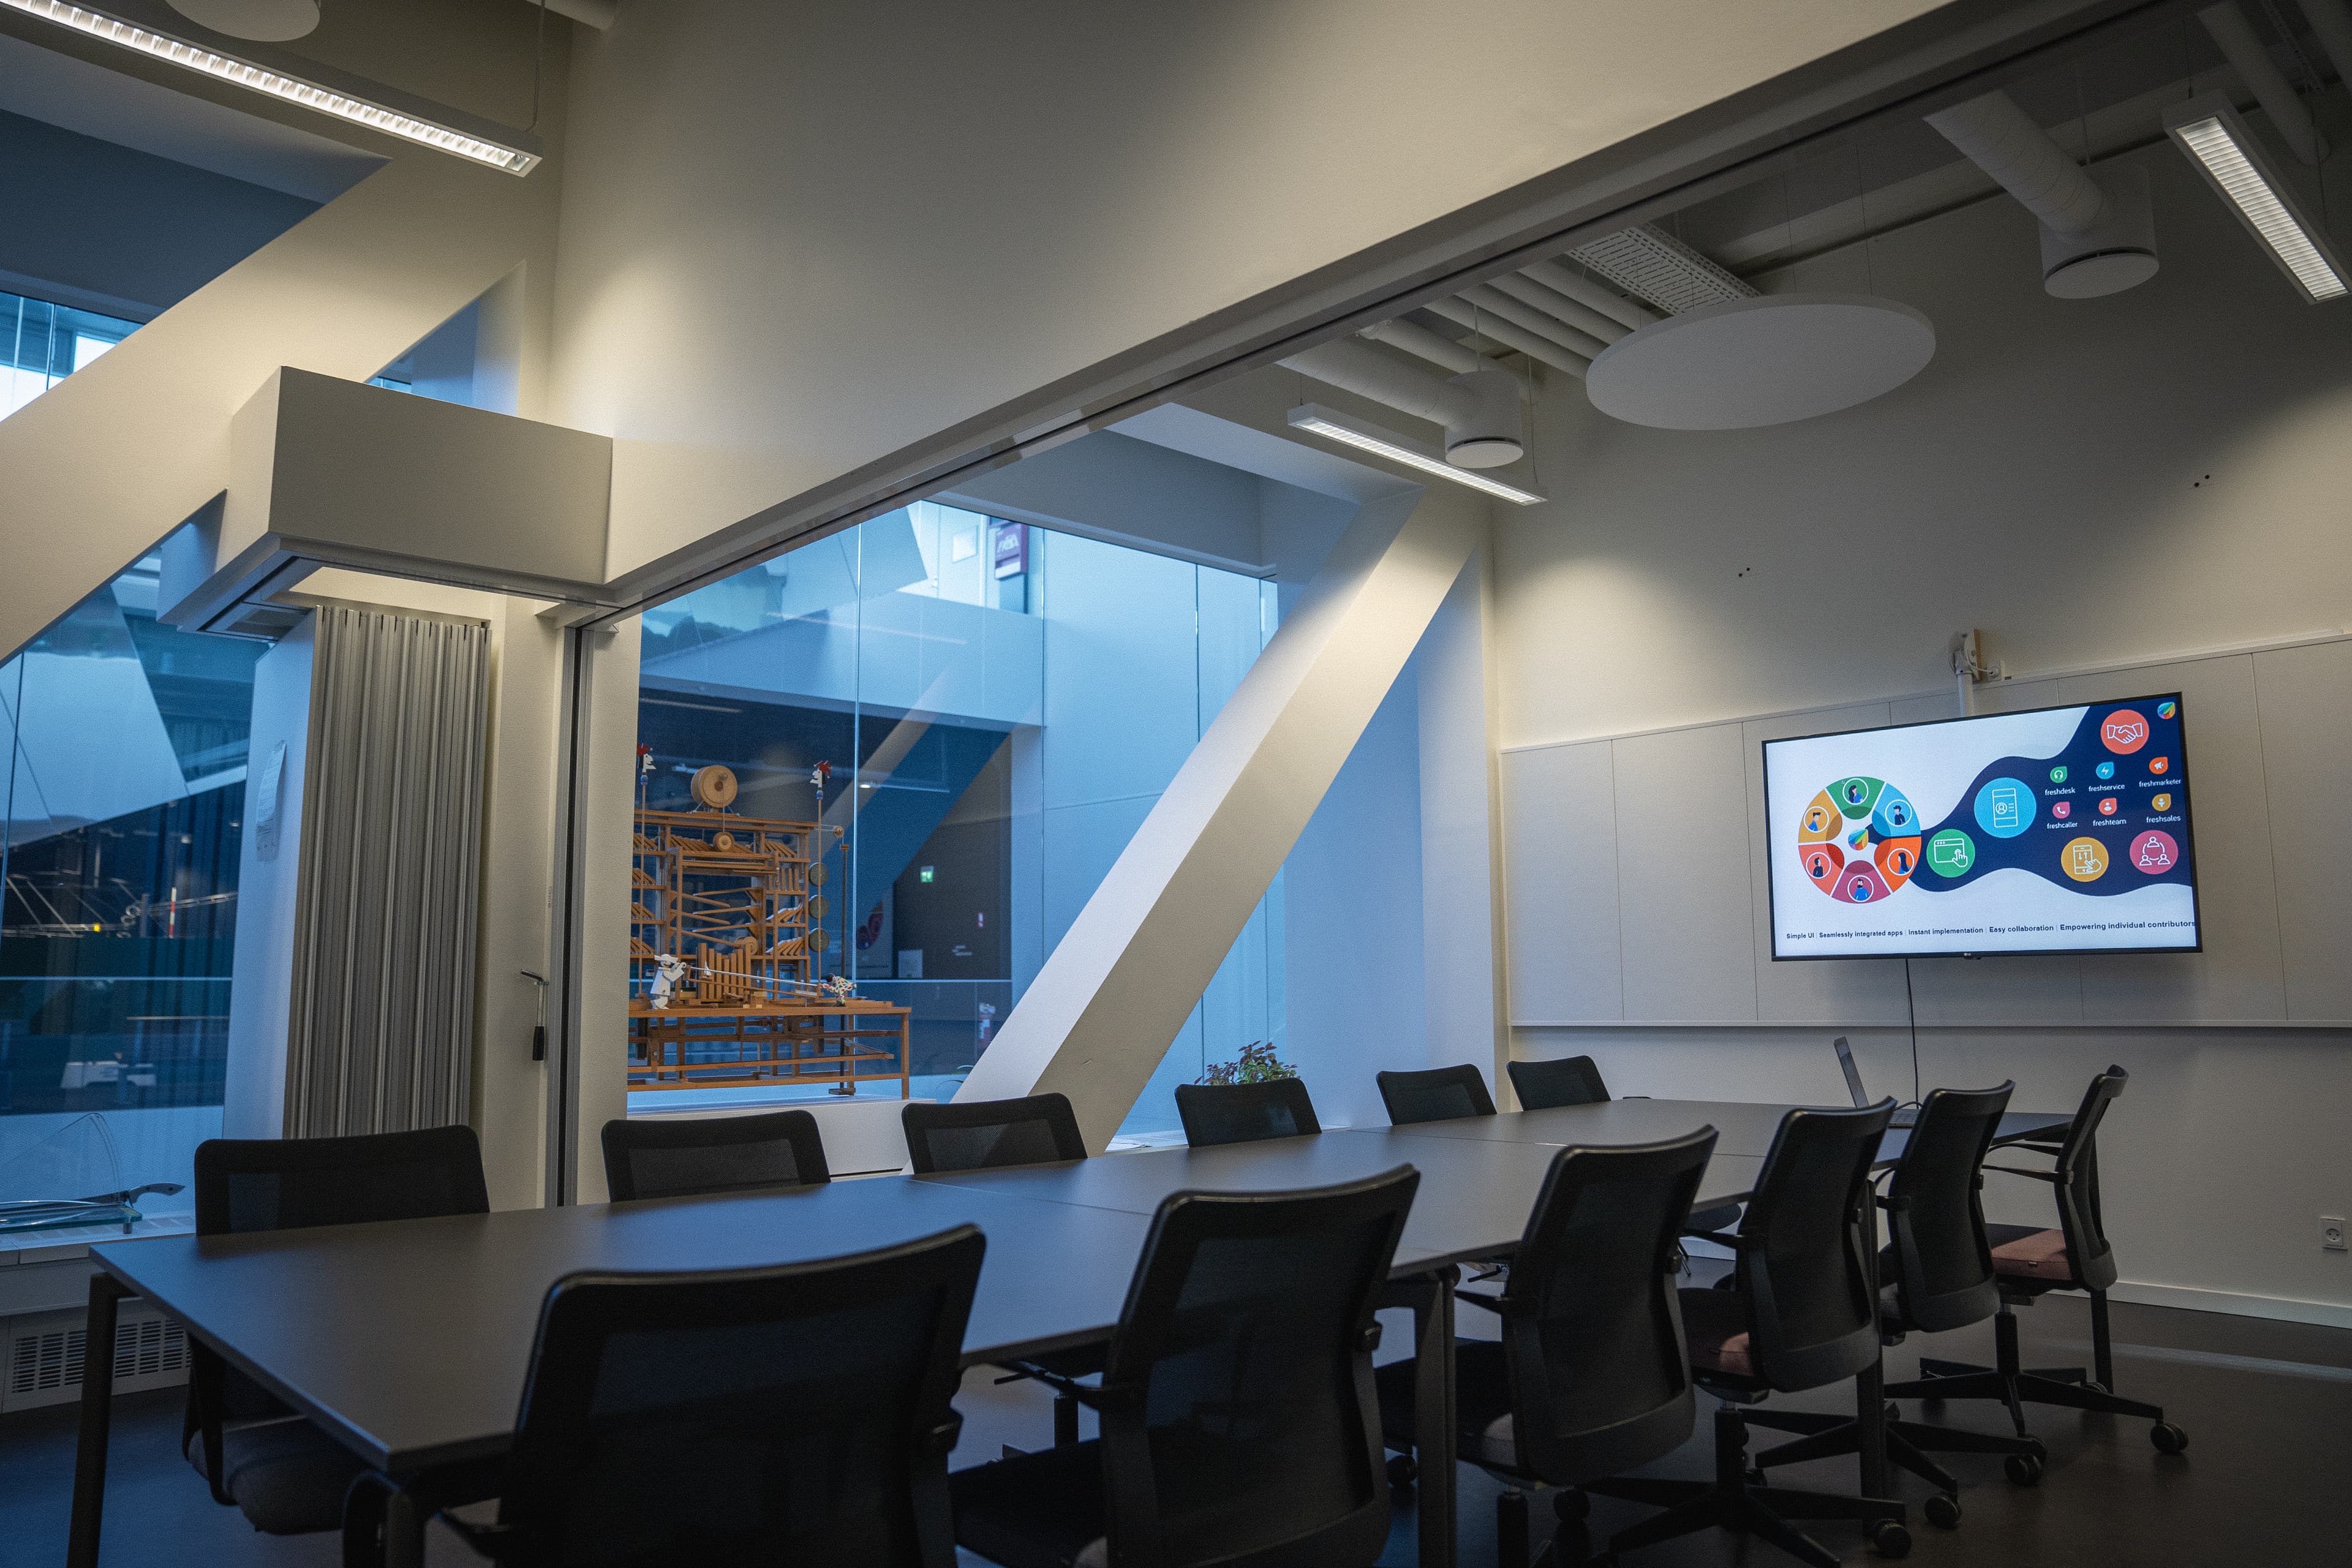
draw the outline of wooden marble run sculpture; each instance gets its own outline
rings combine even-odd
[[[738,784],[731,770],[713,764],[696,773],[691,787],[698,809],[688,811],[637,810],[633,844],[630,957],[633,994],[651,999],[658,991],[663,1007],[719,1007],[816,994],[814,967],[830,947],[825,856],[839,834],[816,823],[746,817],[730,812]],[[682,962],[685,973],[662,984],[665,956]]]

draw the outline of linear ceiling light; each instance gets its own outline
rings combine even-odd
[[[503,144],[209,49],[104,14],[54,0],[0,0],[0,5],[41,18],[157,59],[357,124],[519,175],[526,174],[541,161],[539,153]]]
[[[2324,229],[2307,221],[2291,190],[2277,176],[2263,147],[2246,127],[2225,95],[2209,92],[2175,106],[2165,115],[2165,128],[2294,281],[2310,303],[2343,297],[2347,291],[2345,272],[2327,243]]]
[[[1549,500],[1542,493],[1509,484],[1486,473],[1453,467],[1441,455],[1416,447],[1397,436],[1353,417],[1308,402],[1291,408],[1286,420],[1292,427],[1309,431],[1524,506]]]

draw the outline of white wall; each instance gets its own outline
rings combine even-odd
[[[993,411],[1071,407],[1088,384],[1130,385],[1161,335],[1218,329],[1219,314],[1281,289],[1297,300],[1338,285],[1316,272],[1937,7],[1924,0],[1861,7],[1840,0],[1741,0],[1715,5],[1661,50],[1653,10],[1604,1],[1482,0],[1439,14],[1409,0],[1114,7],[1061,0],[1007,13],[937,2],[884,11],[838,1],[782,7],[743,0],[631,0],[610,30],[574,37],[559,286],[557,418],[619,437],[611,570],[620,574]],[[1508,49],[1510,69],[1479,74],[1475,93],[1428,90],[1412,64],[1474,39]],[[1427,260],[1400,243],[1378,266],[1393,280]]]
[[[284,1136],[284,1086],[289,1012],[290,955],[294,943],[315,627],[308,616],[255,664],[249,747],[249,767],[237,888],[236,923],[222,1126],[224,1136],[250,1139]],[[257,825],[262,777],[281,743],[285,751],[278,794],[278,819],[274,835],[264,835]]]
[[[1424,949],[1422,833],[1425,803],[1421,794],[1420,666],[1424,656],[1417,652],[1381,702],[1290,852],[1283,868],[1287,1059],[1298,1068],[1325,1125],[1380,1125],[1388,1122],[1373,1075],[1382,1070],[1412,1070],[1433,1065]]]
[[[1506,747],[1622,734],[1640,739],[1517,754],[1507,818],[1514,1018],[1624,1020],[1515,1031],[1522,1055],[1596,1054],[1620,1093],[1839,1100],[1826,1034],[1852,1025],[1874,1086],[1910,1091],[1899,965],[1772,964],[1760,950],[1750,772],[1761,736],[1943,714],[1947,637],[1971,625],[2016,676],[2113,665],[2191,693],[2210,952],[2198,957],[1917,963],[1925,1083],[2019,1079],[2019,1105],[2072,1106],[2093,1069],[2120,1060],[2134,1081],[2102,1144],[2123,1275],[2142,1297],[2352,1321],[2352,1261],[2318,1250],[2315,1217],[2352,1201],[2342,1130],[2352,1105],[2352,1036],[2341,969],[2342,865],[2326,826],[2347,764],[2352,683],[2342,647],[2177,663],[2177,653],[2332,633],[2351,619],[2341,498],[2352,486],[2352,307],[2305,307],[2168,145],[2134,154],[2152,171],[2164,267],[2148,286],[2102,301],[2054,302],[2039,292],[2031,219],[1999,198],[1802,267],[1780,286],[1878,289],[1927,310],[1939,331],[1937,359],[1911,385],[1863,408],[1779,429],[1701,435],[1640,430],[1552,399],[1538,436],[1544,471],[1575,476],[1563,500],[1505,518],[1497,531],[1499,737]],[[1538,942],[1520,921],[1548,877],[1574,879],[1605,912]],[[1988,706],[2089,700],[2105,681],[2074,679],[1987,690]],[[1845,710],[1745,726],[1708,722],[1842,704]],[[2033,1196],[1995,1187],[2000,1217],[2033,1218]]]

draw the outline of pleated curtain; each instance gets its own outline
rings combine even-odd
[[[487,626],[330,604],[318,607],[290,996],[285,1131],[291,1138],[414,1130],[462,1122],[468,1118],[489,653]]]

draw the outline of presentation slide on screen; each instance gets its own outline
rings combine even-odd
[[[1951,953],[2194,949],[2200,945],[2180,698],[2173,695],[1771,742],[1764,747],[1774,956],[1780,959]]]

